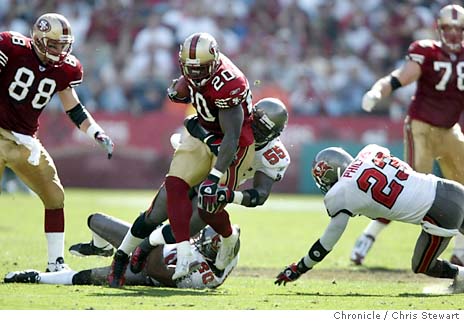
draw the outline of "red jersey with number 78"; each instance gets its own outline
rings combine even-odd
[[[416,92],[412,99],[409,109],[408,114],[412,119],[417,119],[437,127],[450,128],[459,121],[460,116],[464,108],[464,49],[457,53],[448,53],[442,47],[440,42],[432,40],[421,40],[413,43],[409,46],[407,59],[411,60],[419,64],[421,69],[421,75],[417,82]]]
[[[0,37],[0,127],[4,129],[27,135],[34,135],[39,127],[39,116],[54,94],[67,88],[76,86],[82,82],[83,72],[81,64],[74,56],[70,55],[62,66],[54,67],[43,65],[33,49],[31,39],[15,32],[1,32]]]

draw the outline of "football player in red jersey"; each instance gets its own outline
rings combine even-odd
[[[437,161],[444,177],[464,184],[464,169],[461,164],[464,159],[464,136],[458,123],[463,109],[464,95],[464,52],[463,48],[464,16],[464,8],[454,4],[445,6],[440,10],[437,20],[437,29],[440,41],[426,39],[413,42],[410,46],[403,66],[377,81],[373,86],[364,96],[362,102],[362,108],[367,111],[371,111],[380,100],[388,96],[395,90],[401,87],[416,82],[417,86],[416,93],[412,98],[404,124],[404,148],[405,160],[418,172],[429,173],[433,172],[433,162]],[[357,241],[351,255],[351,260],[356,264],[361,264],[378,234],[385,228],[389,221],[380,219],[371,222]],[[461,234],[455,237],[455,247],[451,262],[462,266],[464,262],[464,238]]]
[[[113,150],[113,142],[80,103],[74,88],[82,82],[83,69],[79,61],[71,54],[73,38],[70,24],[64,16],[54,13],[48,13],[39,17],[32,28],[32,39],[15,32],[0,32],[0,176],[6,166],[12,169],[42,200],[45,210],[44,227],[48,245],[48,262],[47,271],[55,271],[67,268],[63,258],[64,240],[64,192],[53,161],[36,136],[39,125],[39,116],[54,94],[58,93],[64,109],[76,126],[101,145],[111,158]]]
[[[221,235],[221,247],[215,262],[218,269],[224,269],[232,254],[240,233],[232,227],[226,209],[216,201],[219,183],[226,185],[231,191],[235,189],[248,168],[252,165],[254,157],[254,140],[252,128],[252,113],[251,92],[246,77],[226,56],[219,52],[217,41],[208,33],[195,33],[186,38],[179,50],[179,62],[182,74],[188,82],[190,95],[189,99],[177,99],[176,93],[168,90],[168,94],[171,100],[182,103],[191,102],[196,111],[199,122],[207,131],[220,136],[222,140],[217,157],[212,153],[207,144],[187,134],[179,147],[175,152],[165,181],[168,215],[177,242],[178,260],[173,280],[186,275],[197,266],[191,251],[189,240],[189,225],[192,212],[192,205],[189,195],[190,188],[199,185],[198,194],[198,207],[201,218]],[[117,287],[122,286],[124,269],[128,262],[128,255],[121,250],[125,245],[125,239],[119,250],[115,253],[112,268],[108,278],[110,286]]]

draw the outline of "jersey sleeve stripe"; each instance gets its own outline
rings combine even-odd
[[[408,56],[411,60],[416,62],[422,65],[424,63],[425,57],[424,55],[410,53]]]
[[[0,50],[0,63],[2,66],[6,66],[7,62],[8,62],[8,58],[7,55]]]
[[[71,81],[69,84],[70,87],[75,87],[82,83],[82,79],[74,81]]]

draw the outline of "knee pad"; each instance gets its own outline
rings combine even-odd
[[[153,230],[156,229],[157,225],[153,224],[147,224],[145,220],[145,214],[143,211],[137,218],[134,222],[131,228],[131,234],[135,237],[143,239],[144,238],[148,237]]]
[[[88,270],[84,270],[77,273],[72,277],[72,284],[75,285],[90,285],[92,284],[91,277],[91,271],[89,268]]]

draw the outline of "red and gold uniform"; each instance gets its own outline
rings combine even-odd
[[[75,86],[82,82],[83,70],[79,61],[72,55],[68,56],[61,67],[54,67],[43,64],[33,49],[31,43],[31,39],[15,32],[1,32],[0,37],[0,177],[6,166],[12,169],[42,200],[46,209],[56,209],[63,208],[64,194],[53,160],[37,139],[35,141],[36,152],[39,159],[37,165],[30,163],[31,150],[21,143],[21,137],[34,137],[39,127],[39,116],[54,94],[67,88]]]
[[[464,160],[464,136],[458,123],[464,107],[464,48],[457,52],[450,53],[444,50],[441,42],[430,40],[420,40],[411,44],[407,58],[420,65],[421,75],[417,82],[417,89],[409,107],[408,115],[405,121],[405,159],[415,170],[424,173],[432,173],[434,159],[438,161],[442,173],[445,178],[454,180],[464,184],[464,171],[461,160]]]

